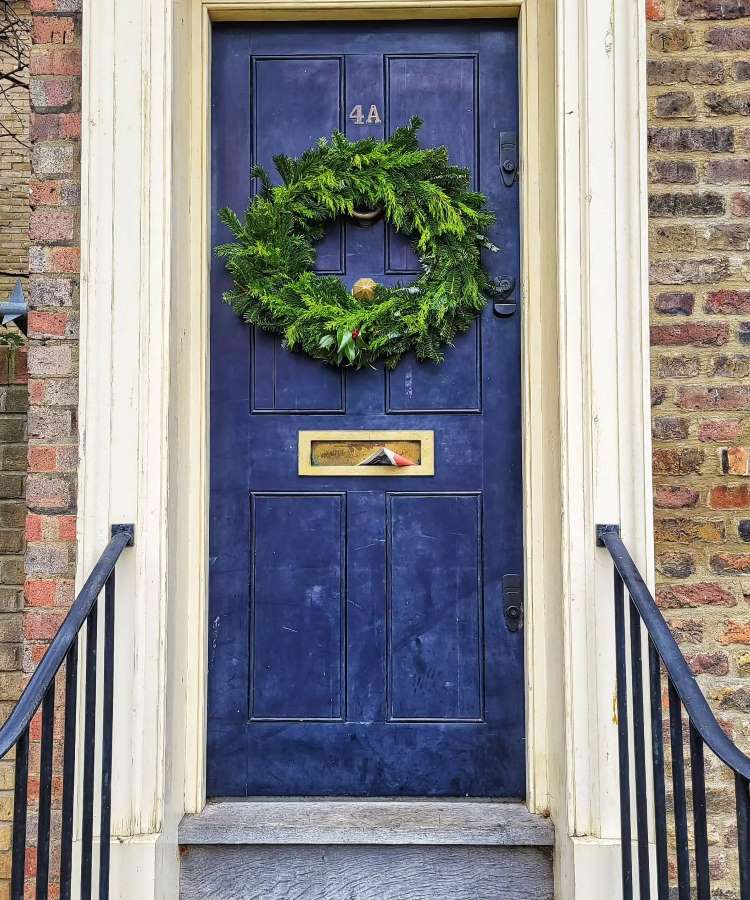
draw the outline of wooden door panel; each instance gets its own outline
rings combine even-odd
[[[481,495],[389,494],[387,518],[388,548],[387,612],[388,616],[389,720],[479,721],[483,718],[482,677],[483,666],[481,540]]]
[[[346,496],[341,494],[309,495],[270,494],[252,496],[252,548],[253,571],[251,578],[251,719],[293,719],[336,720],[344,717],[345,615],[345,546]]]
[[[477,182],[476,97],[478,92],[476,55],[460,56],[438,54],[429,56],[387,56],[385,60],[385,87],[389,134],[416,113],[425,121],[419,134],[424,146],[447,146],[451,163],[468,168],[472,174],[475,187]],[[419,264],[407,239],[388,228],[386,271],[390,274],[419,273]]]
[[[396,370],[341,371],[284,350],[278,338],[250,331],[220,299],[231,283],[219,261],[212,269],[210,606],[207,781],[209,795],[472,796],[522,797],[525,785],[523,635],[506,630],[502,610],[502,575],[522,572],[520,404],[520,318],[497,319],[489,306],[437,367],[406,357]],[[507,21],[474,23],[393,23],[217,25],[214,30],[212,90],[212,206],[242,209],[248,193],[247,173],[256,161],[270,167],[275,153],[297,154],[338,127],[351,138],[383,138],[416,113],[426,120],[420,138],[424,145],[446,144],[453,162],[466,166],[499,220],[490,235],[501,251],[483,256],[490,275],[519,274],[518,188],[502,185],[497,148],[500,132],[518,129],[516,24]],[[432,430],[435,442],[435,475],[410,478],[299,476],[296,463],[299,430]],[[332,224],[319,249],[317,270],[337,272],[347,286],[363,275],[391,285],[418,276],[410,245],[381,222],[367,229],[342,220]],[[348,114],[356,104],[376,108],[380,122],[359,126]],[[228,236],[214,218],[214,244]]]

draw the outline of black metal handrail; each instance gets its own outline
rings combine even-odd
[[[650,900],[652,893],[649,847],[649,825],[653,822],[656,856],[656,898],[670,900],[662,687],[662,666],[667,676],[668,706],[678,900],[691,900],[691,868],[695,875],[697,900],[711,900],[704,751],[706,746],[734,773],[741,900],[750,900],[750,757],[744,754],[721,728],[643,578],[620,537],[618,525],[598,525],[597,546],[606,547],[614,563],[615,626],[623,899],[633,900],[633,872],[631,810],[631,739],[634,757],[636,832],[639,895],[642,900]],[[693,828],[692,848],[688,829],[683,727],[683,708],[688,720]],[[644,682],[648,686],[651,720],[651,745],[653,776],[653,800],[649,802],[646,773],[646,735],[644,701]],[[628,667],[625,613],[625,589],[630,597],[630,663]],[[648,673],[644,673],[642,625],[648,635]],[[632,712],[628,713],[628,672],[630,676]]]
[[[49,892],[53,769],[55,686],[57,674],[65,662],[62,802],[60,832],[59,897],[64,900],[71,897],[78,687],[78,645],[82,627],[86,625],[83,759],[82,778],[80,898],[91,898],[92,888],[94,781],[97,726],[97,654],[98,636],[97,609],[100,592],[105,591],[103,696],[101,706],[101,772],[99,897],[105,900],[109,895],[109,885],[114,657],[115,567],[124,549],[134,543],[134,525],[113,525],[111,539],[76,598],[16,705],[0,730],[0,759],[15,748],[15,767],[11,891],[11,900],[24,900],[27,840],[30,723],[41,706],[41,734],[37,823],[35,894],[37,900],[46,900]]]

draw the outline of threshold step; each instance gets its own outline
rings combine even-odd
[[[554,830],[549,819],[530,813],[522,803],[473,800],[286,800],[248,798],[210,801],[201,813],[184,817],[179,829],[179,844],[184,845],[423,845],[550,847],[554,842]]]

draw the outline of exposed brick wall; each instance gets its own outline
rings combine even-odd
[[[0,299],[5,299],[13,287],[18,276],[25,277],[28,267],[28,183],[30,168],[30,158],[28,142],[29,91],[23,86],[27,83],[28,73],[24,71],[15,72],[17,61],[11,52],[19,37],[27,47],[28,34],[14,27],[7,54],[0,54],[0,72],[13,73],[20,83],[14,86],[4,80],[1,85],[3,89],[0,94]],[[30,15],[27,2],[13,3],[7,15],[0,5],[0,20],[10,29],[11,14],[26,22]]]
[[[649,23],[649,138],[652,380],[656,554],[658,598],[680,644],[722,722],[742,746],[750,749],[750,484],[748,465],[750,438],[750,0],[646,0]],[[736,897],[732,784],[709,759],[710,849],[714,896]]]
[[[27,376],[25,349],[11,351],[0,345],[0,720],[4,720],[20,693],[24,560],[24,525],[25,513]],[[25,285],[28,266],[28,185],[30,169],[28,91],[24,86],[28,80],[28,72],[24,66],[28,51],[30,12],[27,3],[13,3],[9,9],[0,8],[0,22],[6,29],[5,53],[0,53],[0,300],[7,298],[18,276]],[[9,885],[13,773],[13,761],[1,761],[0,766],[0,898],[8,897]],[[1,76],[11,72],[18,82],[12,86]],[[22,52],[15,56],[15,48],[22,48]]]
[[[29,376],[27,515],[26,520],[26,565],[23,668],[27,675],[32,672],[58,628],[73,597],[76,529],[77,409],[79,259],[81,0],[31,0],[32,19],[31,78],[31,162],[29,239],[30,302],[28,362]],[[37,771],[40,729],[35,721],[31,734],[30,772]],[[27,857],[27,893],[32,889],[36,860],[32,848]],[[62,701],[56,704],[56,736],[61,734]],[[60,779],[53,781],[53,806],[59,806]],[[32,776],[28,787],[32,804],[38,793],[38,784]],[[57,847],[52,843],[53,872],[57,865]]]
[[[33,18],[31,64],[31,94],[32,178],[30,188],[31,218],[30,225],[29,422],[27,550],[26,612],[24,631],[27,652],[26,667],[29,672],[38,661],[72,597],[75,553],[75,514],[77,451],[77,360],[79,259],[78,230],[80,187],[80,75],[81,57],[80,0],[32,0]]]
[[[27,398],[26,349],[11,351],[6,347],[0,347],[0,718],[5,719],[21,692],[21,655],[24,566],[23,556],[24,540],[26,457],[26,418]],[[0,761],[0,898],[6,896],[10,866],[10,847],[13,775],[13,761]]]

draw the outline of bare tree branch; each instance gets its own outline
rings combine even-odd
[[[30,20],[19,14],[15,0],[0,0],[0,103],[11,110],[15,125],[9,125],[7,121],[0,123],[0,136],[5,135],[25,148],[29,146],[24,137],[26,119],[27,97],[20,98],[18,92],[29,92],[28,76],[30,33]]]

